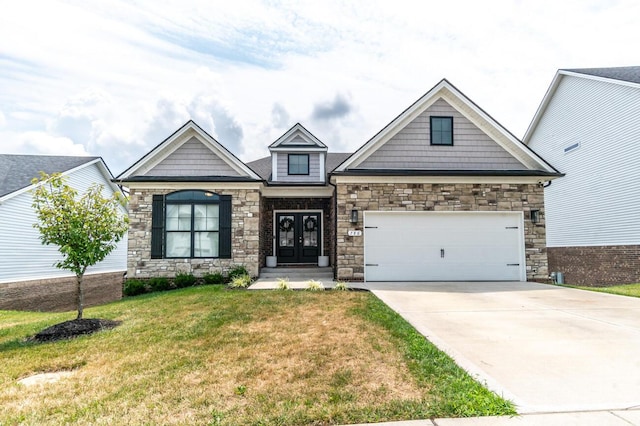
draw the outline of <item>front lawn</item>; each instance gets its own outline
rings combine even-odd
[[[487,391],[371,294],[363,292],[229,291],[217,286],[206,286],[140,296],[85,311],[85,316],[123,321],[120,327],[76,339],[43,344],[28,343],[24,339],[50,325],[72,318],[74,313],[56,314],[0,311],[0,424],[170,424],[257,425],[338,424],[438,417],[515,414],[512,404]],[[28,386],[16,382],[39,372],[69,371],[73,372],[56,383]]]
[[[588,290],[608,293],[629,296],[636,297],[640,297],[640,283],[633,284],[626,284],[607,287],[591,287],[571,286],[573,287]]]

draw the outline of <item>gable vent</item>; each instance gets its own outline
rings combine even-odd
[[[564,153],[566,154],[573,151],[577,150],[580,146],[580,142],[576,142],[564,148]]]

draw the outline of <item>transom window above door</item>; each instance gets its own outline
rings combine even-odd
[[[288,175],[309,175],[309,154],[288,154]]]

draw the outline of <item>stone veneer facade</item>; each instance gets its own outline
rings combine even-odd
[[[199,187],[193,188],[187,186],[177,189],[136,189],[134,185],[130,188],[127,278],[173,277],[178,273],[191,273],[197,277],[218,271],[225,271],[235,265],[243,264],[252,276],[259,276],[259,262],[260,196],[259,189],[226,189],[213,186],[206,188]],[[180,190],[203,189],[221,195],[232,195],[232,259],[208,258],[188,259],[151,259],[151,243],[152,201],[153,195],[166,194]]]
[[[591,246],[569,247],[548,247],[549,267],[550,271],[557,271],[564,273],[564,282],[569,284],[591,286],[608,286],[620,284],[640,282],[640,245],[629,245],[627,246]]]
[[[535,184],[470,184],[392,183],[360,183],[354,184],[337,182],[337,234],[336,275],[339,280],[364,280],[364,236],[347,236],[349,230],[362,229],[363,211],[524,211],[524,233],[527,280],[547,281],[549,271],[547,262],[543,188]],[[350,223],[350,211],[355,208],[360,212],[360,221],[356,227]],[[529,219],[532,208],[539,210],[540,222],[534,225]]]

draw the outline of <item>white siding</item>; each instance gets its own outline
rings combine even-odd
[[[239,174],[221,158],[215,154],[195,137],[192,137],[169,156],[146,173],[147,176],[239,176]]]
[[[0,204],[0,257],[0,282],[7,282],[57,277],[74,276],[67,271],[55,268],[53,264],[61,258],[56,246],[50,246],[42,245],[39,236],[39,232],[32,227],[36,220],[36,216],[31,206],[32,202],[32,196],[30,192],[25,192]],[[93,183],[103,184],[105,188],[104,195],[111,195],[111,188],[95,163],[72,173],[69,177],[69,183],[82,193]],[[117,248],[102,262],[88,269],[87,274],[102,272],[126,271],[127,241],[126,237],[120,242]]]
[[[564,75],[529,141],[530,147],[567,176],[556,180],[545,190],[547,241],[548,247],[618,245],[640,244],[640,89],[611,83]],[[565,154],[564,149],[578,142],[580,146]]]
[[[356,168],[371,169],[399,169],[474,170],[523,170],[527,168],[463,115],[441,98],[423,113],[408,124],[362,163]],[[453,116],[453,146],[434,146],[430,144],[430,116]]]

